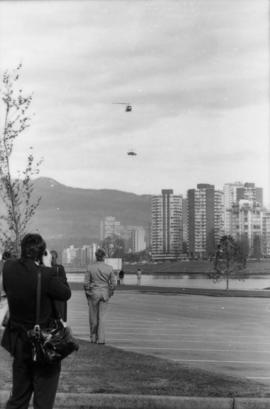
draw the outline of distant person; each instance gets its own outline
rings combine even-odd
[[[96,258],[96,263],[90,265],[88,271],[85,276],[84,288],[88,303],[89,309],[90,342],[98,344],[105,344],[105,337],[104,320],[108,305],[108,301],[113,294],[116,287],[116,278],[112,266],[104,263],[105,255],[105,251],[102,249],[98,249],[95,254]]]
[[[57,277],[59,278],[59,280],[65,284],[67,284],[67,280],[66,273],[64,267],[60,264],[57,263],[58,254],[56,250],[51,250],[50,252],[52,257],[51,264],[54,269],[55,269]],[[59,313],[61,317],[64,321],[67,321],[67,301],[55,301],[56,308]]]
[[[120,284],[124,284],[124,278],[125,274],[123,270],[120,270],[119,274]]]
[[[141,284],[142,272],[140,268],[138,268],[137,271],[136,275],[137,277],[137,285],[140,286]]]
[[[11,253],[10,251],[4,251],[2,255],[2,258],[0,262],[0,301],[3,295],[4,297],[5,295],[4,291],[3,293],[2,278],[2,273],[5,262],[9,259],[14,258]]]

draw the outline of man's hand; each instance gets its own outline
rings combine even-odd
[[[43,265],[47,267],[51,267],[51,264],[52,258],[51,254],[49,250],[46,250],[45,253],[42,258]]]

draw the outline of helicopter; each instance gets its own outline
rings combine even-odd
[[[127,153],[128,156],[137,156],[137,153],[133,150],[129,150]]]
[[[132,105],[130,103],[124,102],[116,102],[112,104],[116,104],[125,105],[125,111],[127,112],[131,112],[132,110]]]

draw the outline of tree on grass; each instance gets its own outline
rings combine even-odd
[[[244,267],[246,267],[247,258],[248,258],[250,251],[249,241],[247,235],[245,234],[241,234],[240,238],[237,241],[237,245],[239,246],[239,250],[243,261]]]
[[[261,261],[260,260],[262,256],[261,249],[261,239],[259,235],[255,235],[253,241],[253,257],[257,259],[257,261]]]
[[[224,235],[220,240],[216,253],[214,261],[214,268],[215,272],[212,274],[209,276],[216,281],[226,279],[226,289],[229,290],[229,282],[230,278],[234,277],[240,272],[244,270],[245,266],[245,260],[241,251],[240,247],[233,237],[229,235]]]
[[[112,235],[105,238],[102,243],[102,247],[105,251],[107,257],[112,258],[123,258],[125,253],[125,243],[123,239],[119,236],[112,234]]]
[[[10,250],[17,256],[19,255],[21,239],[42,198],[33,199],[33,187],[32,176],[38,174],[41,160],[35,161],[32,148],[26,154],[26,165],[24,169],[17,172],[17,177],[12,177],[11,170],[12,166],[12,156],[15,140],[30,126],[31,118],[29,114],[29,110],[32,100],[32,95],[24,95],[23,91],[19,86],[20,74],[21,64],[12,71],[5,71],[2,78],[0,91],[1,99],[0,114],[1,112],[0,123],[0,196],[3,202],[5,210],[1,218],[0,242],[3,248]]]

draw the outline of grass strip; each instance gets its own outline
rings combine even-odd
[[[269,386],[264,384],[236,377],[223,375],[147,355],[126,351],[106,345],[96,345],[80,340],[80,350],[64,360],[62,364],[62,372],[58,391],[69,393],[102,393],[180,396],[213,397],[270,397]],[[11,390],[11,357],[0,347],[0,390]]]

